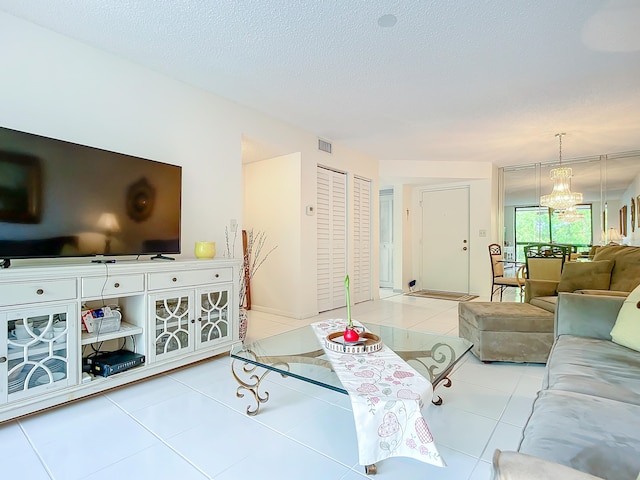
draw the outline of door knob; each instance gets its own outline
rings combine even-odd
[[[463,247],[463,251],[466,251],[468,249],[465,245],[465,247]]]

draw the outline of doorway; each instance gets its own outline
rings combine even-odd
[[[421,283],[422,289],[448,292],[469,293],[469,187],[465,186],[438,190],[424,190],[421,195],[422,219],[422,260]]]
[[[380,276],[379,283],[380,288],[393,288],[393,277],[394,273],[393,256],[393,190],[382,190],[379,198],[380,208],[380,257],[379,272]]]

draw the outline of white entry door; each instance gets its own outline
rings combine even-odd
[[[448,292],[469,293],[469,187],[464,187],[446,189],[423,191],[421,199],[422,213],[422,266],[421,285],[422,289]]]
[[[393,288],[393,196],[393,192],[385,191],[380,193],[379,201],[380,205],[380,261],[379,272],[380,276],[379,285],[382,288]]]
[[[346,299],[344,285],[347,263],[347,237],[346,214],[347,187],[345,174],[324,168],[317,167],[317,289],[318,312],[321,312],[346,306]]]

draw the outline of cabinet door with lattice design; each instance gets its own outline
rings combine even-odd
[[[23,310],[0,312],[0,403],[20,400],[63,388],[76,384],[79,364],[71,360],[77,356],[75,329],[76,321],[75,304],[63,304],[44,307],[34,307]]]
[[[152,325],[153,344],[150,353],[150,361],[174,357],[194,350],[193,332],[195,321],[193,291],[189,290],[154,295],[150,297],[150,314]]]
[[[230,340],[232,335],[231,325],[232,311],[231,313],[232,304],[230,296],[232,293],[232,289],[230,285],[219,285],[221,286],[202,288],[197,290],[196,295],[197,302],[196,335],[196,348],[204,347],[209,345],[213,345]]]

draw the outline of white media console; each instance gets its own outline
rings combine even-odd
[[[118,260],[114,263],[91,263],[90,259],[79,259],[81,263],[48,265],[16,265],[0,271],[0,422],[119,386],[226,352],[238,338],[238,284],[240,276],[240,260],[227,259],[199,260]],[[145,356],[144,364],[106,377],[83,373],[83,365],[99,352],[120,350],[128,350]],[[81,312],[106,305],[121,313],[120,329],[103,333],[97,328],[91,333],[82,330]]]

